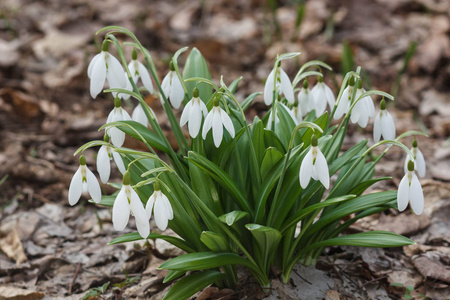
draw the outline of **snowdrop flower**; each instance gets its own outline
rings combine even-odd
[[[73,206],[78,202],[80,198],[82,193],[89,193],[93,200],[98,204],[101,200],[101,191],[100,186],[94,174],[87,168],[86,163],[85,156],[81,155],[79,160],[80,164],[79,168],[75,173],[72,179],[70,184],[68,196],[69,204]]]
[[[394,122],[392,117],[386,109],[386,103],[384,99],[380,102],[380,112],[376,115],[374,123],[373,134],[374,141],[379,142],[382,135],[384,139],[388,139],[392,140],[395,139],[396,133]]]
[[[123,184],[121,189],[114,202],[112,214],[112,219],[115,230],[120,231],[124,230],[129,220],[130,212],[134,215],[136,220],[136,224],[139,234],[143,239],[147,238],[150,232],[150,226],[145,208],[136,192],[134,190],[130,185],[130,174],[127,170],[123,177]]]
[[[121,105],[121,101],[117,96],[114,101],[115,106],[108,116],[107,120],[107,124],[112,122],[128,120],[132,120],[131,119],[129,115],[126,111],[122,109]],[[106,133],[111,139],[112,144],[117,147],[121,147],[123,145],[125,138],[125,133],[117,128],[115,127],[111,127],[107,129],[106,128]]]
[[[337,107],[335,112],[334,117],[335,120],[339,119],[346,113],[347,113],[350,107],[354,89],[355,81],[353,77],[350,77],[348,84],[348,85],[344,90],[339,100],[338,101]],[[352,113],[352,115],[354,111],[353,109]]]
[[[167,228],[168,220],[173,220],[173,210],[170,202],[166,196],[161,192],[159,183],[155,181],[154,188],[154,193],[150,197],[146,205],[146,209],[147,217],[150,218],[153,210],[155,221],[158,228],[163,231]]]
[[[352,110],[350,118],[351,118],[352,123],[358,123],[363,129],[367,126],[369,119],[375,117],[375,108],[371,96],[365,96],[357,101],[355,105]],[[358,83],[358,87],[355,95],[355,99],[358,99],[366,91],[362,87],[362,82],[361,79]]]
[[[315,180],[319,180],[326,189],[328,189],[330,184],[328,165],[325,157],[318,146],[318,140],[315,134],[311,139],[311,147],[309,151],[304,158],[300,168],[299,178],[301,187],[304,189],[308,186],[311,178]]]
[[[124,72],[125,82],[126,80],[126,86],[122,89],[124,89],[131,92],[133,91],[133,88],[129,80],[128,76],[126,72]],[[130,94],[124,93],[118,93],[117,96],[118,97],[122,99],[127,100],[130,98]]]
[[[293,110],[290,110],[287,106],[280,102],[277,102],[277,107],[276,111],[278,109],[278,105],[281,105],[288,113],[296,125],[300,124]],[[267,123],[267,129],[272,130],[273,130],[272,126],[273,120],[273,108],[270,112]],[[280,121],[278,115],[278,111],[277,114],[275,118],[275,128]]]
[[[137,60],[137,53],[135,49],[133,49],[132,54],[132,59],[128,65],[128,68],[131,74],[134,83],[137,83],[138,80],[141,79],[142,83],[149,93],[153,93],[153,86],[151,78],[149,73],[147,69],[142,63]]]
[[[299,105],[298,100],[296,100],[290,112],[295,116],[295,119],[297,123],[302,122],[303,119],[301,107]]]
[[[397,202],[399,211],[405,210],[409,202],[414,213],[419,215],[423,212],[424,204],[424,200],[423,191],[420,183],[414,171],[414,162],[410,160],[407,166],[407,171],[401,181],[399,185],[398,191]]]
[[[189,121],[188,127],[190,136],[193,138],[197,137],[200,130],[202,118],[202,111],[203,113],[203,118],[207,116],[208,112],[207,108],[203,101],[199,97],[199,90],[196,88],[194,88],[193,93],[193,97],[185,106],[180,119],[180,126],[184,126]]]
[[[91,96],[95,99],[102,90],[106,79],[108,79],[108,81],[110,88],[126,88],[126,80],[123,75],[124,71],[119,61],[113,56],[109,52],[109,48],[108,41],[104,41],[102,47],[102,51],[93,58],[89,64],[87,74],[91,81],[90,84],[90,92]],[[116,92],[112,94],[116,97]]]
[[[308,81],[304,80],[302,89],[300,91],[297,98],[299,107],[299,109],[301,112],[301,116],[304,117],[312,108],[310,107],[310,103],[313,104],[314,100],[311,92],[308,87]],[[300,122],[301,122],[301,120],[297,118]]]
[[[164,78],[162,82],[161,87],[164,93],[165,97],[169,99],[171,104],[175,109],[179,108],[183,100],[185,95],[183,86],[176,72],[172,61],[170,64],[170,70],[168,74]]]
[[[223,138],[223,125],[233,139],[235,135],[235,132],[233,124],[230,118],[226,112],[219,106],[219,102],[220,96],[216,96],[214,99],[214,105],[212,109],[206,117],[203,127],[202,135],[203,139],[206,139],[207,134],[211,128],[212,130],[213,138],[216,148],[219,147]]]
[[[102,145],[98,151],[97,160],[97,170],[100,176],[102,183],[106,184],[109,179],[111,170],[110,161],[113,159],[120,172],[124,174],[126,170],[122,159],[119,153],[115,151],[111,146],[107,145]],[[108,142],[109,138],[106,134],[105,137],[105,141]]]
[[[291,82],[288,76],[285,72],[281,67],[281,63],[280,62],[276,70],[276,78],[274,78],[275,74],[275,67],[271,72],[267,78],[264,89],[264,101],[266,105],[271,105],[274,100],[274,96],[283,93],[286,98],[290,104],[294,104],[295,98]]]
[[[419,149],[418,146],[416,139],[414,139],[413,142],[413,147],[410,149],[413,155],[415,170],[420,177],[425,177],[426,171],[426,166],[423,154],[422,153]],[[411,159],[407,156],[405,160],[404,168],[404,172],[406,173],[408,169],[408,161]]]
[[[323,78],[321,75],[318,79],[318,83],[315,85],[311,91],[313,97],[313,101],[310,105],[311,110],[315,109],[316,116],[320,116],[326,111],[327,102],[331,109],[335,104],[335,98],[331,89],[323,82]]]

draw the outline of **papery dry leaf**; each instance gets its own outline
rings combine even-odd
[[[41,299],[46,295],[40,292],[32,291],[20,288],[8,286],[0,286],[0,300],[37,300]]]
[[[439,280],[450,284],[450,269],[439,262],[435,260],[432,260],[422,254],[421,256],[413,260],[414,265],[417,269],[426,279],[431,280]]]
[[[0,249],[10,258],[15,260],[18,265],[28,260],[26,256],[21,242],[19,236],[14,228],[12,228],[8,231],[0,231]]]

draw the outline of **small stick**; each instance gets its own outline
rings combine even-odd
[[[77,266],[75,273],[69,286],[68,293],[71,294],[72,294],[72,288],[75,282],[75,281],[80,269],[81,263],[78,263]]]

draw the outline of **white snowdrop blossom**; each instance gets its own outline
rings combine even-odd
[[[169,200],[161,191],[158,183],[156,182],[154,186],[154,193],[150,197],[146,205],[146,211],[148,219],[150,219],[153,210],[156,225],[160,230],[164,231],[167,227],[168,221],[173,219],[173,210]]]
[[[122,174],[124,174],[126,170],[122,159],[119,153],[115,151],[111,146],[107,145],[102,145],[98,152],[96,164],[97,164],[97,170],[100,176],[102,183],[106,184],[109,180],[111,169],[111,164],[110,162],[113,158],[117,167]]]
[[[391,140],[395,139],[396,133],[395,125],[392,117],[386,109],[386,104],[384,98],[380,104],[380,110],[375,118],[373,130],[373,137],[375,142],[380,141],[381,135],[385,139]]]
[[[281,105],[288,113],[296,125],[300,124],[299,123],[297,116],[294,111],[295,110],[290,110],[286,105],[280,102],[277,103],[277,108],[275,109],[278,109],[278,105]],[[272,128],[273,122],[273,108],[272,108],[269,115],[267,123],[267,129],[272,130],[274,129]],[[275,128],[280,121],[278,116],[278,112],[276,113],[275,122]]]
[[[275,68],[272,70],[267,78],[264,89],[264,101],[266,105],[271,105],[274,100],[274,96],[283,93],[287,100],[289,104],[294,104],[295,98],[292,85],[290,80],[288,76],[282,68],[279,65],[276,69],[276,79],[275,76]]]
[[[100,186],[94,174],[87,168],[86,163],[85,157],[82,155],[80,158],[80,165],[73,177],[70,184],[68,196],[69,204],[72,206],[76,204],[79,200],[82,193],[88,193],[95,202],[98,203],[101,201],[101,191]]]
[[[206,139],[207,134],[211,128],[212,130],[214,145],[218,148],[222,142],[223,136],[223,125],[233,139],[235,135],[235,132],[233,124],[230,118],[226,112],[219,106],[219,99],[217,96],[214,100],[214,105],[212,109],[206,117],[203,127],[202,135],[203,139]]]
[[[426,173],[426,167],[425,160],[423,154],[418,147],[417,142],[414,138],[413,145],[413,147],[409,150],[412,152],[414,161],[415,171],[417,171],[418,176],[423,177],[421,178],[425,177]],[[408,155],[405,160],[404,167],[404,172],[406,173],[408,169],[408,160],[409,162],[410,158]]]
[[[375,109],[373,101],[370,95],[368,95],[358,100],[354,106],[351,113],[350,118],[353,123],[357,123],[360,127],[364,128],[368,125],[369,118],[375,118]],[[357,90],[355,95],[355,99],[358,99],[365,91],[361,85],[361,81],[359,81]]]
[[[130,212],[135,216],[136,224],[140,237],[147,238],[150,232],[150,225],[145,208],[138,195],[130,185],[130,175],[128,171],[123,175],[123,185],[114,202],[112,214],[112,219],[115,230],[120,231],[124,230],[129,220]]]
[[[124,75],[124,71],[121,64],[114,56],[109,53],[108,48],[108,41],[105,41],[103,44],[101,53],[95,55],[89,64],[87,74],[90,79],[90,91],[91,97],[95,99],[102,90],[107,78],[110,88],[125,88],[127,84]],[[113,93],[114,97],[116,96],[116,93]]]
[[[319,180],[326,189],[329,189],[330,181],[328,165],[325,157],[318,146],[317,136],[313,135],[311,142],[311,147],[306,155],[303,160],[300,169],[299,178],[301,186],[304,190],[308,185],[312,177],[314,180]]]
[[[303,85],[303,86],[299,92],[298,97],[297,96],[299,110],[301,113],[301,117],[304,117],[312,108],[310,107],[310,103],[313,104],[314,102],[313,96],[309,88],[308,89],[308,84],[307,80],[304,80]],[[300,122],[302,120],[297,117],[297,118]]]
[[[180,120],[180,125],[181,127],[188,123],[189,134],[192,138],[196,138],[200,130],[202,118],[202,114],[203,112],[203,117],[207,117],[208,112],[207,108],[203,101],[199,97],[199,92],[197,88],[194,88],[193,93],[193,97],[186,105],[183,110]]]
[[[344,90],[341,96],[338,101],[337,107],[333,118],[336,120],[341,118],[344,114],[348,113],[348,111],[351,105],[351,101],[354,89],[355,82],[353,77],[351,77],[348,85]]]
[[[147,127],[148,123],[148,120],[144,110],[141,104],[139,103],[134,109],[132,113],[131,119],[143,125],[143,126]],[[151,108],[150,109],[155,117],[156,120],[156,116]]]
[[[335,98],[331,90],[323,81],[323,77],[319,77],[318,82],[311,91],[312,95],[313,103],[310,102],[310,110],[315,109],[316,116],[321,116],[325,111],[328,102],[329,108],[333,108],[335,104]]]
[[[128,65],[128,68],[131,74],[133,80],[135,84],[137,83],[140,78],[142,82],[142,83],[149,93],[153,93],[153,86],[151,78],[149,73],[147,69],[142,63],[137,60],[137,53],[135,49],[133,49],[132,55],[132,59]]]
[[[121,121],[131,120],[131,118],[127,112],[121,107],[121,103],[120,99],[116,97],[114,102],[115,106],[113,110],[109,114],[106,122],[107,124],[112,122]],[[125,138],[125,133],[115,127],[110,127],[106,129],[106,133],[111,139],[112,144],[117,147],[121,147],[123,145]]]
[[[397,202],[399,211],[405,211],[409,201],[411,207],[415,214],[419,215],[423,212],[424,206],[424,197],[422,188],[420,182],[417,177],[414,171],[414,162],[410,160],[407,167],[407,171],[401,181],[398,188]]]
[[[126,80],[126,86],[122,89],[124,89],[131,92],[133,91],[133,89],[132,85],[129,80],[128,76],[126,72],[124,72],[125,82]],[[124,93],[118,93],[117,96],[118,97],[122,99],[127,100],[130,98],[130,94]]]
[[[179,108],[183,100],[185,95],[183,86],[173,66],[172,61],[170,64],[170,70],[163,80],[161,86],[165,96],[168,98],[171,104],[175,109]],[[163,101],[162,96],[161,99]]]

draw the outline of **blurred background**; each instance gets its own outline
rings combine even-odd
[[[276,0],[149,1],[139,0],[117,1],[59,0],[1,0],[0,6],[0,296],[18,294],[23,299],[78,298],[91,288],[108,283],[124,283],[105,292],[109,295],[121,295],[126,298],[159,298],[166,288],[156,267],[165,259],[179,254],[177,250],[161,242],[147,246],[105,246],[110,239],[120,235],[112,229],[109,210],[88,204],[84,198],[74,209],[68,206],[67,193],[70,180],[78,166],[78,159],[73,156],[74,151],[85,142],[104,137],[98,130],[113,107],[112,96],[103,94],[94,100],[89,96],[89,81],[86,74],[87,66],[94,55],[99,52],[103,36],[95,36],[96,31],[107,25],[119,25],[131,29],[152,54],[161,80],[168,70],[168,63],[174,52],[184,46],[197,47],[208,61],[213,80],[217,82],[222,74],[227,84],[243,75],[237,94],[240,100],[253,92],[260,91],[278,53],[302,51],[298,58],[283,63],[284,70],[293,78],[301,64],[317,58],[331,65],[335,72],[325,72],[325,80],[336,94],[345,73],[361,65],[364,88],[387,91],[397,98],[388,108],[395,120],[398,134],[408,130],[421,130],[429,134],[428,138],[418,137],[419,146],[427,161],[427,177],[421,181],[425,192],[425,213],[421,216],[390,211],[359,223],[353,230],[378,229],[389,230],[412,237],[419,244],[390,255],[375,249],[370,255],[362,250],[348,250],[341,260],[351,265],[335,282],[334,290],[345,299],[360,298],[395,299],[404,295],[406,286],[414,286],[412,293],[421,293],[433,299],[443,299],[450,295],[450,226],[447,217],[450,213],[450,2],[446,0],[329,0],[302,1]],[[396,188],[403,175],[404,153],[394,148],[377,170],[381,174],[395,177],[379,188]],[[364,131],[354,125],[346,142],[350,145],[372,135],[372,122]],[[149,96],[145,99],[156,112],[161,124],[166,120],[155,96]],[[260,95],[252,106],[250,115],[260,114],[267,110]],[[87,164],[95,170],[95,149],[86,152]],[[138,148],[142,147],[128,139],[125,146]],[[334,268],[323,265],[323,272],[333,273]],[[127,274],[142,278],[127,282]],[[184,63],[187,52],[178,59],[181,67]],[[105,194],[113,192],[111,187],[103,186]],[[315,84],[316,78],[309,78],[310,87]],[[171,136],[168,122],[163,128]],[[131,59],[131,49],[127,49],[127,60]],[[113,178],[121,180],[117,170]],[[410,147],[412,138],[404,141]]]

